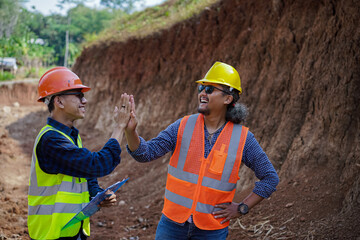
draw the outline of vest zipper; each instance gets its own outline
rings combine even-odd
[[[194,197],[193,204],[191,211],[192,214],[194,214],[196,210],[196,207],[200,193],[200,189],[202,185],[202,181],[205,173],[205,169],[207,165],[210,161],[208,159],[202,158],[201,162],[202,161],[199,173],[199,177],[198,182],[196,186]]]

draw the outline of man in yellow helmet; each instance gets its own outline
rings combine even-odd
[[[38,101],[47,104],[50,114],[46,126],[42,128],[35,141],[32,158],[28,197],[28,230],[31,239],[72,239],[76,240],[83,239],[90,235],[90,229],[89,218],[62,230],[66,223],[88,203],[90,199],[102,190],[99,186],[96,178],[104,176],[112,172],[120,162],[121,149],[119,145],[122,139],[124,129],[130,118],[130,110],[129,97],[126,93],[121,96],[121,109],[115,109],[114,116],[116,124],[110,139],[99,152],[91,152],[87,149],[82,147],[82,142],[78,130],[73,126],[76,120],[84,118],[87,101],[83,93],[91,89],[84,85],[76,74],[64,67],[55,67],[44,74],[39,81],[38,89],[39,95]],[[116,195],[109,191],[110,196],[99,205],[104,206],[110,206],[116,204]]]
[[[172,155],[169,163],[163,210],[163,214],[157,227],[156,236],[157,240],[198,239],[216,240],[227,239],[229,220],[247,214],[249,210],[265,198],[269,197],[276,189],[279,179],[273,166],[252,133],[244,126],[240,125],[247,115],[246,107],[237,102],[242,91],[239,75],[233,67],[224,63],[216,62],[207,73],[203,79],[196,81],[198,85],[198,114],[183,117],[169,126],[150,141],[146,141],[137,135],[136,128],[137,124],[134,99],[130,98],[132,111],[130,120],[125,130],[125,134],[128,144],[128,151],[138,162],[148,162],[158,158],[171,151]],[[252,193],[247,196],[241,203],[233,202],[241,162],[254,171],[256,176],[260,181],[256,183]]]

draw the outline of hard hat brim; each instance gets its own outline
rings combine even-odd
[[[65,89],[64,91],[68,91],[70,90],[81,89],[81,92],[86,92],[91,90],[91,88],[84,85],[77,85],[72,88]],[[48,96],[44,96],[46,97],[39,97],[37,101],[38,102],[43,102],[43,99]],[[63,91],[59,91],[59,92],[52,94],[53,95],[60,95]]]

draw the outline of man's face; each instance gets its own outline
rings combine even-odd
[[[225,100],[229,95],[224,92],[226,92],[221,85],[217,84],[213,84],[206,83],[198,85],[198,112],[204,114],[204,115],[208,115],[214,111],[218,111],[223,109]]]
[[[72,90],[68,91],[58,95],[58,96],[61,100],[63,105],[64,106],[63,111],[66,115],[66,117],[73,121],[73,120],[82,119],[85,117],[85,106],[87,103],[87,101],[84,95],[81,91],[82,90]]]

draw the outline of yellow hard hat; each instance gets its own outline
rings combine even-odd
[[[196,83],[215,83],[225,85],[233,88],[239,91],[240,95],[242,93],[240,77],[236,69],[229,65],[221,62],[215,62],[214,64],[209,70],[206,74],[204,78],[200,80],[197,80]]]

